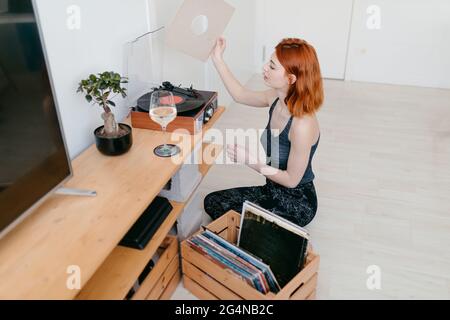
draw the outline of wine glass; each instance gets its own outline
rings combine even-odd
[[[151,95],[149,110],[149,115],[152,120],[157,123],[160,124],[165,135],[167,125],[177,117],[177,111],[172,92],[164,90],[155,90]],[[158,156],[163,157],[170,157],[175,155],[180,152],[180,148],[173,144],[168,144],[164,143],[163,145],[159,145],[154,149],[154,153]]]

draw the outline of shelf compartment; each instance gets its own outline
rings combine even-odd
[[[171,201],[173,208],[166,219],[150,241],[144,250],[139,250],[121,246],[117,246],[83,288],[76,298],[79,299],[110,299],[117,300],[124,299],[131,288],[150,259],[156,252],[163,242],[166,236],[174,224],[178,216],[182,211],[185,204]]]
[[[168,235],[158,251],[160,251],[159,258],[155,265],[142,283],[139,288],[133,296],[131,300],[143,300],[150,296],[157,300],[160,297],[170,281],[179,269],[179,256],[178,241],[176,236]]]

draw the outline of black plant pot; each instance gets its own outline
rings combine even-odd
[[[104,137],[97,135],[104,126],[100,126],[93,131],[95,136],[97,149],[103,154],[112,156],[116,155],[120,155],[125,153],[131,148],[132,144],[132,129],[128,124],[119,123],[119,126],[123,129],[127,130],[128,132],[127,134],[117,138]]]

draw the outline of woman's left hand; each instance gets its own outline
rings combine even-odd
[[[240,145],[234,144],[227,144],[227,154],[228,156],[233,162],[238,163],[249,165],[256,165],[257,163],[257,159],[254,155],[249,152],[248,148]]]

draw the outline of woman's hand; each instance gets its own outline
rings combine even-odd
[[[225,50],[226,46],[226,41],[224,37],[219,37],[216,41],[216,43],[211,53],[211,57],[214,63],[215,62],[222,61],[223,59],[223,54]]]
[[[249,152],[248,148],[240,145],[234,144],[227,144],[227,154],[228,156],[233,162],[247,165],[253,168],[254,166],[258,164],[257,158],[252,154]]]

